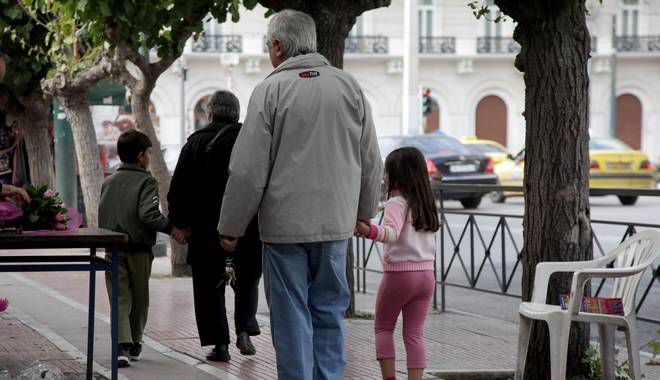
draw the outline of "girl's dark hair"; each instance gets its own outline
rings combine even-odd
[[[412,214],[412,223],[417,231],[425,231],[434,232],[438,230],[440,226],[437,209],[434,196],[429,181],[428,173],[425,160],[422,154],[418,149],[411,147],[403,147],[395,150],[388,155],[385,161],[385,172],[387,176],[388,195],[397,189],[408,203],[408,207]]]

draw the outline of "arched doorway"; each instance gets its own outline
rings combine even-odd
[[[616,102],[616,137],[635,149],[641,149],[642,122],[642,106],[640,100],[635,95],[629,94],[624,94],[617,97]]]
[[[424,132],[428,134],[440,130],[440,108],[438,103],[435,99],[431,99],[431,110],[428,114],[424,116]]]
[[[481,99],[478,104],[476,110],[476,124],[475,133],[478,138],[496,141],[505,146],[507,145],[507,107],[504,101],[499,97],[495,95],[490,95]]]
[[[194,130],[196,131],[208,125],[208,120],[206,114],[206,105],[211,95],[206,95],[199,100],[196,104],[194,110]]]

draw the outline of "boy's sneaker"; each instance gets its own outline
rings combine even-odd
[[[128,347],[124,346],[125,345],[120,345],[118,349],[118,367],[121,368],[127,367],[130,365],[129,362],[129,357],[130,355]]]
[[[139,343],[134,343],[131,348],[129,352],[130,356],[130,360],[135,361],[139,361],[139,360],[141,356],[142,349],[142,345]]]

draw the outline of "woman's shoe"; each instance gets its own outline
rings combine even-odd
[[[216,345],[214,349],[206,356],[206,359],[210,361],[227,362],[231,359],[231,357],[228,351],[227,345]]]
[[[252,343],[248,334],[246,333],[240,333],[237,338],[236,345],[242,355],[256,355],[256,349]]]

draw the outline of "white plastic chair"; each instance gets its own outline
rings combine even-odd
[[[523,380],[532,320],[542,320],[547,323],[550,337],[551,363],[551,380],[565,380],[570,323],[574,321],[599,324],[600,348],[605,379],[614,379],[614,339],[615,327],[623,328],[625,332],[632,380],[637,380],[641,378],[638,341],[635,326],[636,322],[635,297],[640,280],[645,269],[653,264],[660,253],[660,232],[648,230],[636,234],[625,241],[608,255],[592,261],[572,262],[545,262],[537,264],[531,302],[522,302],[519,308],[520,325],[516,375],[515,380]],[[623,297],[624,316],[579,312],[585,284],[590,278],[615,278],[611,297]],[[547,290],[550,276],[556,272],[574,272],[572,282],[568,310],[561,310],[560,306],[546,304]],[[614,262],[614,268],[606,268],[607,265]]]

